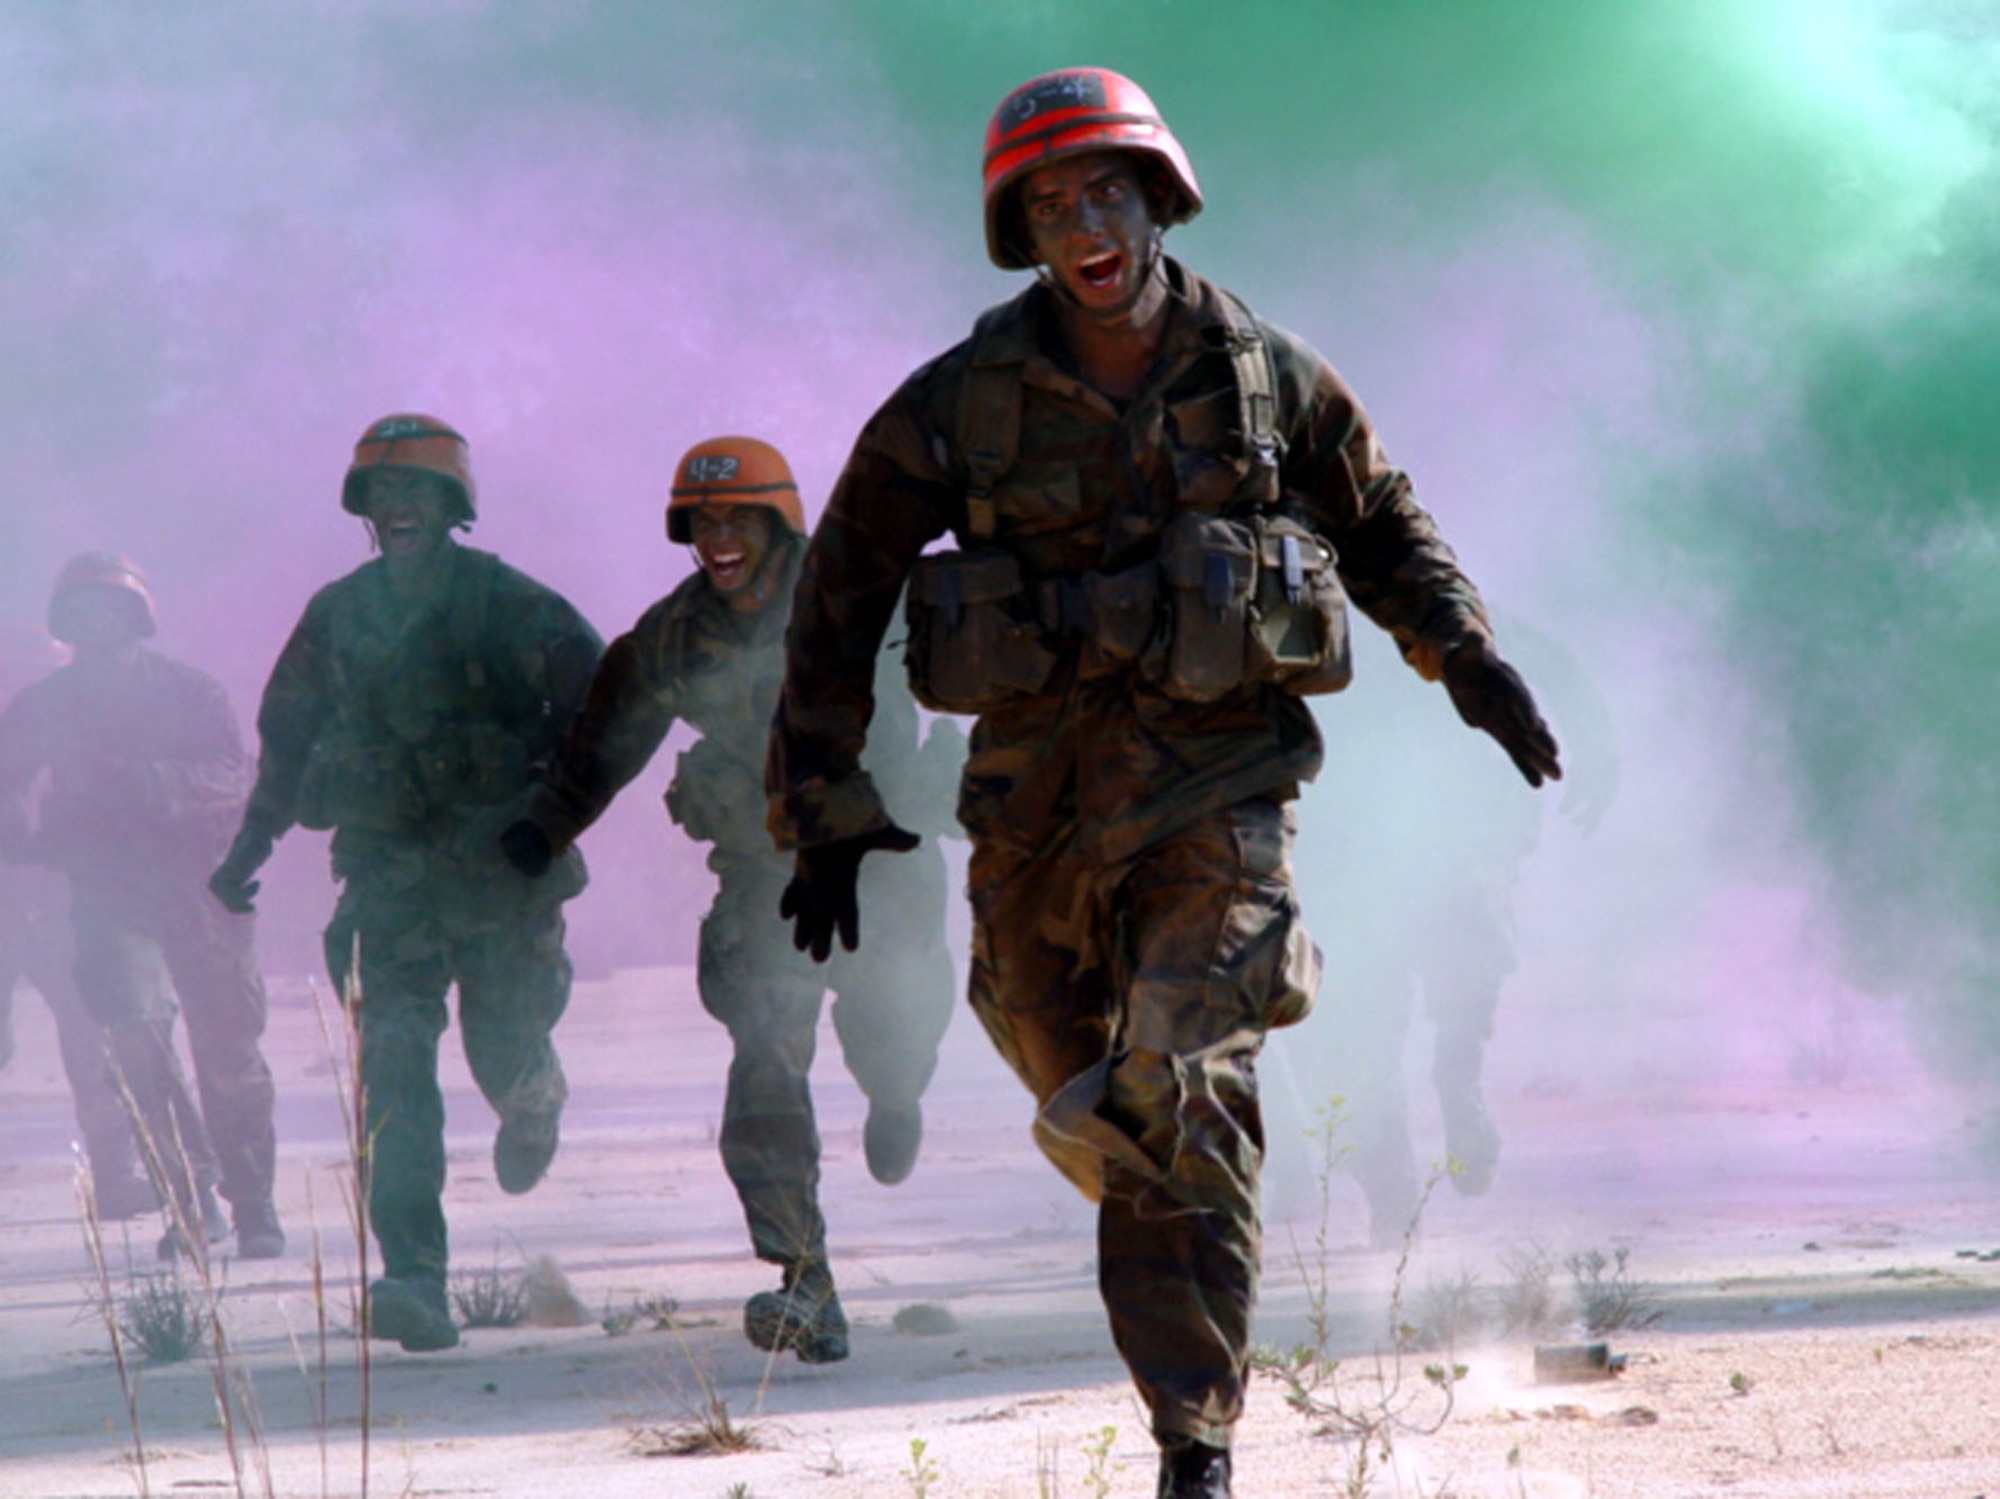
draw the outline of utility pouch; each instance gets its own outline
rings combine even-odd
[[[1058,657],[1045,639],[1015,555],[996,548],[935,554],[918,559],[910,575],[906,603],[908,630],[905,659],[912,695],[926,708],[939,712],[981,714],[1038,693],[1049,679]]]
[[[1292,695],[1307,696],[1341,691],[1352,681],[1352,660],[1345,597],[1332,548],[1308,527],[1281,515],[1259,515],[1253,523],[1258,538],[1259,556],[1249,639],[1249,675],[1252,680],[1271,682]]]
[[[1214,701],[1250,682],[1247,642],[1259,553],[1257,535],[1249,524],[1202,512],[1186,512],[1176,517],[1163,531],[1158,561],[1160,587],[1165,607],[1165,629],[1147,647],[1140,665],[1143,675],[1169,697],[1201,704]]]
[[[347,829],[362,831],[403,831],[421,820],[427,802],[415,779],[410,757],[403,745],[362,743],[351,739],[335,738],[316,742],[302,772],[295,813],[299,825],[310,830]]]
[[[432,807],[496,804],[518,795],[528,786],[530,778],[528,751],[517,734],[495,723],[445,725],[411,752],[423,801]]]
[[[691,838],[703,842],[743,841],[745,835],[762,836],[765,811],[761,789],[739,761],[713,739],[703,738],[679,754],[674,775],[663,799],[671,819]]]

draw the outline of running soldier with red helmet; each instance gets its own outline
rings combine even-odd
[[[729,1029],[734,1049],[718,1145],[744,1210],[755,1255],[781,1269],[781,1286],[752,1296],[745,1309],[744,1330],[754,1345],[822,1364],[848,1356],[848,1327],[833,1284],[818,1193],[820,1144],[809,1079],[824,991],[834,991],[833,1020],[845,1063],[869,1101],[863,1147],[869,1171],[885,1185],[902,1181],[913,1170],[921,1139],[921,1107],[953,1003],[953,974],[943,940],[945,871],[937,851],[871,866],[857,898],[871,915],[871,940],[824,971],[789,947],[776,907],[791,870],[766,833],[761,770],[784,662],[783,639],[807,531],[796,485],[783,455],[755,438],[723,437],[696,444],[678,466],[665,521],[669,539],[693,546],[700,568],[609,646],[586,701],[526,818],[505,837],[510,857],[531,873],[573,842],[647,764],[677,719],[703,736],[680,756],[667,795],[668,812],[690,837],[707,842],[718,889],[700,932],[698,983],[703,1006]],[[956,831],[949,806],[964,741],[952,724],[940,722],[919,751],[917,713],[893,663],[880,681],[867,773],[919,816],[926,831]]]
[[[1523,682],[1499,657],[1480,597],[1382,449],[1355,395],[1316,353],[1162,253],[1162,233],[1202,208],[1189,161],[1143,90],[1114,72],[1079,67],[1037,78],[1006,96],[986,132],[985,213],[989,257],[1002,268],[1036,268],[1036,285],[979,318],[971,337],[915,372],[866,425],[812,540],[801,575],[768,771],[773,830],[797,858],[787,898],[798,944],[823,952],[853,906],[855,873],[868,852],[908,847],[892,801],[861,772],[876,652],[906,585],[912,686],[928,707],[977,715],[959,808],[973,845],[968,880],[975,924],[969,998],[999,1050],[1036,1098],[1036,1142],[1099,1209],[1099,1279],[1114,1338],[1150,1410],[1164,1497],[1214,1499],[1230,1492],[1230,1433],[1242,1409],[1260,1243],[1258,1177],[1263,1149],[1255,1064],[1267,1030],[1302,1018],[1318,983],[1318,955],[1299,918],[1290,860],[1295,792],[1320,769],[1322,744],[1303,696],[1336,690],[1348,679],[1345,597],[1391,634],[1413,669],[1444,684],[1463,719],[1494,736],[1532,785],[1560,774],[1556,747]],[[958,550],[924,555],[947,532]]]
[[[75,985],[85,1008],[103,1030],[117,1088],[129,1098],[144,1155],[173,1213],[159,1253],[201,1252],[234,1229],[238,1256],[256,1259],[280,1256],[286,1244],[273,1201],[275,1167],[274,1084],[260,1045],[268,1015],[251,918],[218,910],[203,892],[203,876],[225,845],[248,790],[251,768],[227,693],[212,677],[143,645],[157,630],[156,607],[144,577],[130,561],[106,552],[72,557],[58,576],[49,605],[49,633],[73,648],[71,663],[18,693],[0,714],[0,797],[19,800],[45,772],[49,779],[32,835],[7,855],[55,867],[69,878]],[[173,1041],[177,1008],[185,1013],[196,1083],[190,1090]],[[214,1198],[217,1186],[232,1209],[226,1220]]]
[[[274,842],[293,826],[332,830],[332,864],[343,889],[324,941],[335,987],[356,995],[370,1157],[369,1213],[385,1272],[370,1288],[371,1332],[417,1352],[451,1347],[460,1340],[447,1305],[448,1232],[441,1204],[446,1168],[437,1054],[453,983],[473,1079],[499,1115],[492,1165],[503,1192],[522,1194],[540,1182],[556,1152],[567,1084],[550,1036],[571,992],[562,903],[582,890],[586,872],[574,855],[542,881],[526,881],[499,856],[497,836],[525,803],[534,762],[548,753],[582,701],[603,642],[568,601],[489,554],[456,544],[452,532],[475,521],[475,492],[464,438],[428,415],[390,415],[362,434],[344,484],[342,507],[365,520],[380,556],[316,593],[281,652],[262,697],[258,778],[235,841],[209,885],[228,909],[249,910]]]

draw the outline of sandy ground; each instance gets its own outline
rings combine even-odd
[[[69,1118],[45,1014],[22,1002],[19,1058],[0,1083],[0,1327],[0,1495],[59,1496],[206,1493],[618,1496],[932,1496],[1150,1496],[1154,1454],[1096,1304],[1090,1216],[1027,1144],[1024,1100],[963,1018],[948,1039],[919,1172],[896,1190],[873,1184],[860,1163],[861,1104],[827,1034],[818,1077],[835,1266],[855,1329],[852,1360],[820,1369],[758,1355],[737,1332],[742,1299],[772,1282],[745,1252],[741,1222],[713,1151],[726,1041],[697,1009],[688,972],[668,969],[581,985],[559,1036],[576,1092],[555,1170],[531,1197],[507,1199],[490,1180],[490,1118],[448,1041],[453,1251],[462,1271],[552,1256],[594,1319],[586,1326],[471,1330],[457,1351],[420,1357],[378,1344],[364,1390],[348,1325],[356,1256],[338,1204],[344,1153],[324,1045],[303,985],[281,985],[270,1041],[281,1090],[281,1205],[293,1246],[280,1262],[220,1264],[232,1370],[252,1390],[262,1434],[219,1422],[209,1359],[138,1372],[143,1490],[119,1379],[91,1296],[68,1156]],[[1273,1379],[1258,1379],[1239,1438],[1237,1493],[1246,1496],[1836,1496],[1953,1499],[2000,1493],[2000,1259],[1992,1187],[1958,1165],[1954,1120],[1893,1072],[1838,1089],[1711,1086],[1666,1100],[1625,1076],[1594,1091],[1500,1068],[1492,1096],[1509,1144],[1499,1184],[1478,1201],[1439,1189],[1401,1282],[1403,1319],[1434,1320],[1451,1287],[1474,1277],[1491,1305],[1524,1252],[1626,1251],[1656,1324],[1609,1334],[1624,1372],[1600,1383],[1536,1384],[1528,1336],[1397,1358],[1386,1334],[1398,1256],[1364,1250],[1358,1197],[1341,1181],[1330,1191],[1324,1253],[1307,1147],[1276,1138],[1260,1342],[1284,1347],[1309,1337],[1309,1280],[1324,1271],[1334,1375],[1317,1398],[1378,1431],[1368,1444],[1326,1433],[1340,1419],[1298,1413]],[[724,1455],[646,1455],[700,1427],[703,1409],[723,1411],[756,1445]],[[610,1336],[595,1319],[650,1296],[678,1302],[677,1323]],[[114,1283],[150,1268],[154,1223],[111,1236]],[[316,1236],[325,1262],[331,1329],[319,1335],[311,1269]],[[1422,1365],[1464,1364],[1448,1413]],[[1271,1059],[1272,1088],[1301,1091],[1281,1042]]]

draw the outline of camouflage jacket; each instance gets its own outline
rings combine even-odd
[[[16,802],[30,795],[45,770],[49,776],[30,852],[35,861],[63,869],[75,880],[135,887],[202,876],[224,850],[250,787],[251,769],[234,711],[222,686],[205,672],[142,647],[128,664],[72,664],[21,690],[0,713],[0,796]]]
[[[531,814],[558,849],[566,847],[603,813],[618,792],[644,769],[676,721],[686,721],[702,738],[680,756],[666,799],[672,817],[691,837],[712,843],[723,857],[776,857],[766,829],[762,773],[785,660],[784,641],[788,610],[783,601],[753,613],[736,611],[699,570],[651,608],[606,650],[581,713],[547,768]],[[900,664],[887,657],[876,686],[877,710],[865,759],[888,793],[891,812],[919,831],[944,832],[958,763],[944,736],[919,751],[917,709],[901,679]],[[804,550],[803,539],[787,542],[775,598],[790,600]],[[932,762],[948,762],[942,774],[931,774]]]
[[[597,633],[564,598],[487,553],[452,544],[420,595],[403,599],[391,589],[385,562],[377,558],[317,592],[273,666],[258,718],[263,754],[244,824],[277,835],[294,824],[333,829],[336,867],[346,873],[377,851],[469,852],[468,840],[492,841],[492,823],[527,796],[536,762],[549,754],[580,704],[603,645]]]
[[[874,657],[910,568],[929,544],[949,531],[967,545],[967,463],[958,438],[969,367],[1015,363],[1022,389],[1017,457],[993,491],[997,543],[1014,552],[1029,580],[1129,568],[1157,555],[1161,528],[1198,495],[1206,502],[1247,467],[1222,292],[1168,260],[1171,302],[1158,361],[1132,400],[1118,406],[1076,378],[1062,346],[1052,294],[1039,284],[982,320],[979,334],[916,371],[865,426],[813,538],[795,606],[786,676],[767,771],[772,831],[782,845],[811,845],[873,830],[885,820],[878,793],[858,764],[870,717]],[[1320,766],[1321,740],[1305,703],[1268,686],[1247,687],[1204,705],[1167,699],[1129,667],[1094,665],[1072,640],[1045,693],[977,720],[959,816],[974,837],[1033,843],[1063,821],[1075,821],[1092,856],[1122,859],[1206,812],[1255,795],[1287,797]],[[1258,321],[1273,367],[1284,503],[1336,549],[1340,577],[1354,603],[1389,633],[1418,672],[1435,678],[1446,651],[1490,629],[1479,597],[1400,471],[1390,465],[1355,395],[1301,340]]]

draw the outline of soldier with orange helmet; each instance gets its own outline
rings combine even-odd
[[[734,1047],[719,1141],[723,1162],[744,1209],[755,1255],[781,1269],[781,1287],[752,1296],[745,1309],[745,1333],[756,1346],[820,1364],[848,1356],[848,1330],[830,1270],[818,1191],[820,1147],[809,1078],[821,1005],[829,987],[844,1061],[869,1101],[863,1148],[870,1172],[886,1185],[902,1181],[914,1167],[921,1139],[921,1102],[952,1007],[953,976],[943,939],[944,865],[935,851],[871,870],[857,898],[871,912],[871,941],[825,972],[790,949],[776,907],[790,871],[765,832],[761,767],[783,664],[783,638],[807,530],[795,482],[783,455],[755,438],[721,437],[696,444],[678,465],[665,520],[669,539],[693,545],[700,568],[609,646],[587,699],[526,818],[505,835],[510,857],[531,873],[572,842],[647,764],[676,720],[689,722],[703,737],[680,757],[666,800],[670,814],[689,836],[708,843],[718,892],[701,926],[698,979],[703,1006],[729,1029]],[[920,752],[916,708],[891,669],[880,697],[868,774],[931,816],[926,829],[954,827],[948,808],[962,743],[950,725],[938,725]]]
[[[19,798],[45,772],[49,779],[27,855],[68,876],[76,987],[86,1008],[101,1027],[122,1089],[131,1100],[157,1186],[174,1204],[161,1255],[199,1251],[231,1230],[213,1196],[218,1185],[231,1206],[237,1253],[244,1258],[275,1258],[286,1246],[273,1201],[275,1154],[273,1078],[260,1047],[268,1009],[250,918],[218,911],[203,893],[203,876],[224,846],[248,789],[250,766],[227,694],[212,677],[143,645],[156,631],[156,608],[143,574],[124,557],[96,551],[71,558],[56,579],[49,606],[49,634],[73,648],[71,663],[17,694],[0,717],[0,797]],[[173,1041],[177,1003],[185,1013],[197,1089],[189,1090]]]
[[[456,983],[464,1048],[475,1080],[500,1117],[492,1159],[501,1190],[521,1194],[539,1183],[556,1153],[566,1082],[551,1037],[571,990],[562,903],[584,888],[582,861],[571,858],[547,881],[522,880],[499,855],[495,840],[527,796],[534,762],[549,751],[582,699],[603,643],[567,600],[491,555],[454,542],[477,514],[466,440],[435,417],[398,413],[371,424],[359,440],[342,491],[343,508],[365,520],[380,556],[316,593],[276,661],[259,710],[262,758],[239,834],[209,884],[223,906],[247,911],[275,841],[290,828],[331,829],[334,874],[344,887],[324,941],[331,975],[342,993],[358,992],[362,1079],[371,1152],[368,1205],[385,1272],[370,1288],[371,1332],[421,1352],[458,1343],[446,1296],[448,1241],[441,1201],[446,1166],[437,1064],[448,990]]]
[[[1303,1017],[1318,980],[1317,952],[1298,918],[1289,802],[1320,766],[1322,744],[1303,696],[1337,690],[1348,677],[1346,596],[1391,634],[1413,668],[1446,686],[1462,718],[1493,735],[1532,784],[1559,773],[1557,750],[1523,682],[1499,657],[1483,604],[1345,384],[1317,354],[1163,253],[1163,233],[1203,207],[1189,159],[1143,89],[1105,68],[1070,68],[1029,81],[1002,100],[985,135],[985,232],[994,264],[1038,271],[1036,285],[980,317],[970,338],[917,370],[864,427],[802,566],[768,771],[773,832],[798,855],[786,899],[799,945],[821,952],[852,937],[853,883],[869,852],[908,847],[892,801],[861,772],[877,646],[905,593],[912,687],[928,707],[977,715],[959,808],[971,839],[972,1007],[1037,1102],[1036,1142],[1099,1209],[1100,1282],[1115,1341],[1149,1407],[1169,1499],[1216,1499],[1230,1491],[1229,1435],[1242,1407],[1260,1243],[1257,1191],[1262,1149],[1256,1062],[1267,1031]],[[948,532],[957,550],[925,553]]]

